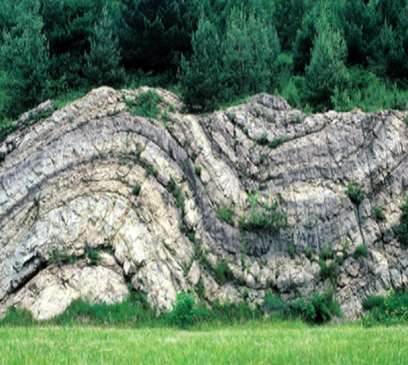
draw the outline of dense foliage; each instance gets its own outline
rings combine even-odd
[[[195,111],[206,111],[250,94],[263,91],[282,94],[292,105],[313,110],[337,109],[348,110],[357,107],[369,110],[407,107],[408,47],[408,0],[161,0],[3,0],[0,4],[0,120],[14,117],[48,97],[55,97],[103,84],[116,86],[134,84],[143,74],[154,78],[156,84],[163,84],[164,80],[178,85],[187,106]]]
[[[177,295],[176,300],[171,311],[160,314],[150,307],[144,294],[130,290],[129,297],[121,303],[111,304],[91,304],[82,300],[74,301],[63,313],[52,319],[45,321],[36,321],[28,311],[11,307],[0,321],[0,326],[41,325],[73,325],[77,324],[95,326],[114,326],[141,327],[172,326],[187,329],[197,325],[214,324],[226,324],[241,323],[257,319],[267,321],[277,319],[299,319],[311,324],[322,324],[341,314],[338,303],[334,299],[332,292],[314,293],[309,297],[300,298],[287,302],[272,293],[267,293],[264,304],[255,307],[245,302],[234,303],[222,302],[213,302],[211,308],[204,302],[189,293],[182,292]]]
[[[278,315],[285,318],[300,318],[309,323],[320,324],[330,321],[333,317],[337,317],[341,315],[341,313],[339,305],[334,298],[332,290],[324,293],[315,293],[309,298],[298,298],[290,302],[286,302],[278,296],[268,292],[265,298],[264,307],[267,313]]]
[[[396,228],[397,233],[399,240],[402,245],[402,246],[407,247],[408,245],[408,198],[407,196],[401,206],[401,210],[400,223]]]
[[[367,312],[363,319],[363,323],[368,326],[377,324],[388,325],[392,325],[406,323],[408,319],[408,293],[404,292],[391,292],[386,297],[380,296],[368,296],[363,303],[363,309]]]

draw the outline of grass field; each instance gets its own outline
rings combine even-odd
[[[408,364],[408,327],[397,326],[364,328],[356,324],[335,326],[311,327],[298,322],[270,323],[252,322],[228,327],[211,327],[185,331],[168,328],[134,329],[83,327],[0,327],[0,364],[33,364],[38,365],[53,364],[158,364],[162,365],[169,364],[277,364],[281,365],[296,364],[322,364],[326,365],[333,364],[343,365],[352,364]]]

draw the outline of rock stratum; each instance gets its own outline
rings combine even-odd
[[[292,108],[281,98],[263,94],[254,96],[247,103],[207,115],[183,114],[183,106],[176,96],[164,90],[154,90],[160,97],[159,113],[156,119],[134,116],[127,105],[149,89],[117,91],[103,86],[69,105],[46,115],[51,105],[45,104],[21,118],[21,127],[0,144],[0,314],[12,306],[27,309],[38,319],[47,319],[61,313],[77,298],[93,302],[115,303],[125,299],[131,287],[146,294],[148,301],[158,311],[170,310],[178,292],[192,291],[209,303],[246,301],[254,305],[262,304],[266,293],[271,291],[288,300],[332,287],[347,319],[361,315],[361,301],[368,295],[408,287],[408,254],[395,237],[395,228],[400,218],[400,206],[408,186],[407,115],[396,111],[367,114],[360,112],[307,115]],[[364,201],[355,205],[346,193],[346,186],[353,181],[364,191]],[[322,250],[332,249],[333,257],[324,257],[326,267],[336,262],[336,276],[322,277]],[[268,213],[280,222],[268,227],[249,222],[251,213],[258,217]],[[358,258],[353,255],[355,248],[363,244],[368,248],[368,257]],[[384,206],[384,220],[376,219],[372,208]],[[88,253],[98,251],[98,261]]]

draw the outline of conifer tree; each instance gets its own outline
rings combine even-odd
[[[183,59],[181,65],[180,81],[181,85],[184,102],[191,110],[209,110],[213,108],[216,101],[220,99],[223,92],[224,87],[222,83],[223,76],[222,71],[223,42],[218,33],[216,26],[207,20],[202,19],[199,23],[198,28],[192,39],[192,43],[193,53],[190,60]]]
[[[107,8],[105,7],[102,12],[100,19],[95,26],[94,31],[89,40],[90,42],[90,52],[85,54],[85,70],[84,72],[87,79],[92,85],[99,85],[103,84],[112,86],[116,85],[122,81],[124,76],[124,71],[120,65],[121,59],[118,36],[117,38],[115,31],[114,22]]]
[[[19,4],[18,15],[15,20],[16,24],[11,30],[4,34],[3,44],[0,47],[0,88],[5,96],[2,101],[1,114],[15,117],[20,113],[40,102],[47,96],[49,57],[47,43],[46,39],[42,32],[43,24],[39,12],[39,2],[36,0],[22,0]]]
[[[44,33],[47,38],[50,50],[51,66],[51,75],[56,81],[53,86],[56,92],[66,92],[66,89],[73,88],[82,87],[83,83],[85,59],[85,54],[90,52],[90,45],[89,38],[93,35],[95,25],[101,17],[102,9],[111,1],[103,0],[39,0],[42,1],[41,12],[44,24]],[[109,6],[109,10],[114,8],[114,6]]]
[[[125,64],[129,68],[136,69],[140,68],[147,71],[163,71],[171,69],[176,70],[182,54],[189,55],[191,48],[191,37],[196,27],[201,8],[200,0],[121,0],[121,9],[120,40]]]
[[[345,87],[348,80],[348,72],[345,63],[347,52],[346,45],[341,33],[335,29],[323,18],[319,25],[319,30],[314,42],[310,64],[306,67],[306,89],[307,97],[312,104],[322,107],[326,105],[330,105],[330,100],[335,91],[341,90]]]
[[[229,94],[233,97],[261,91],[267,91],[273,84],[273,65],[280,51],[280,43],[274,26],[266,23],[265,18],[261,17],[257,17],[251,12],[247,12],[241,8],[237,8],[232,11],[227,24],[223,61],[226,88],[229,88]]]

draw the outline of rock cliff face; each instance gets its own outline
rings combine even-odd
[[[408,255],[395,236],[394,229],[400,218],[400,206],[408,186],[407,136],[406,114],[393,111],[371,114],[359,112],[306,115],[292,108],[282,99],[264,94],[255,96],[245,104],[207,115],[190,115],[182,112],[182,105],[175,95],[160,89],[154,91],[161,96],[159,117],[152,119],[132,115],[128,107],[146,88],[134,91],[99,88],[81,99],[46,116],[42,105],[36,124],[28,122],[39,114],[34,111],[23,118],[24,125],[0,144],[0,314],[12,305],[27,309],[41,320],[62,313],[73,300],[80,298],[93,302],[119,302],[128,295],[129,285],[147,294],[148,301],[159,311],[169,310],[178,292],[191,290],[208,302],[244,300],[261,305],[266,292],[271,291],[290,299],[334,286],[345,316],[353,319],[361,313],[361,301],[366,295],[406,287],[408,283]],[[356,204],[345,191],[350,182],[364,191],[364,199]],[[368,247],[368,257],[354,258],[353,253],[359,244]],[[379,219],[373,207],[383,207],[384,219]]]

